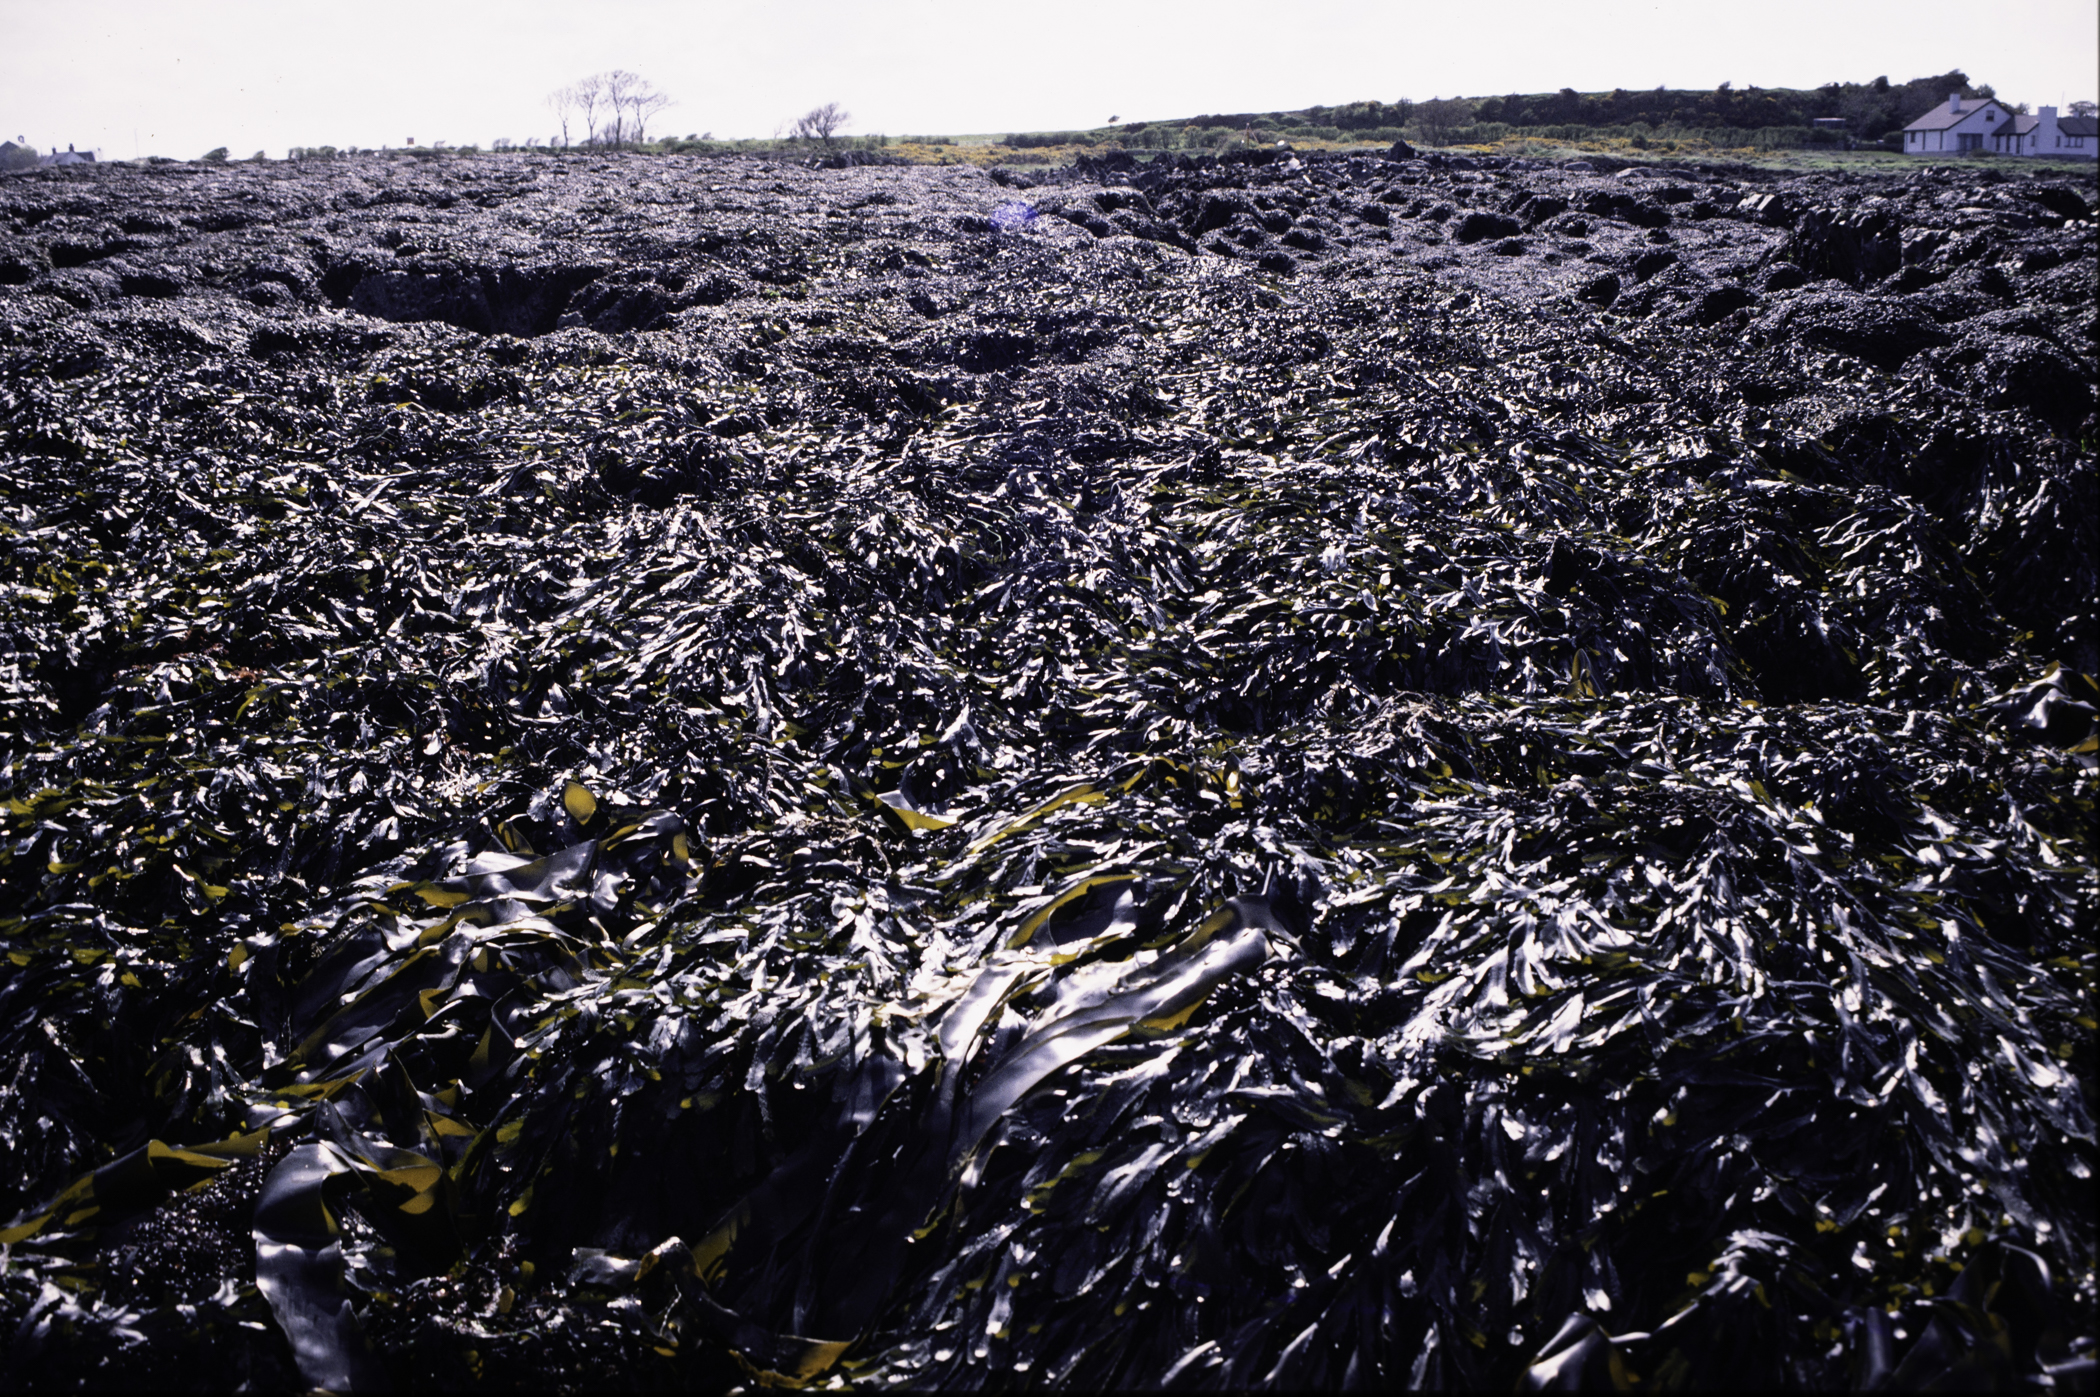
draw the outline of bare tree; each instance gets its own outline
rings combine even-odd
[[[612,70],[600,76],[606,101],[612,112],[612,137],[615,144],[644,141],[649,118],[674,103],[673,99],[658,90],[643,76],[623,70]]]
[[[608,113],[606,124],[600,133],[602,143],[618,146],[627,139],[627,108],[630,92],[644,82],[639,76],[629,71],[616,69],[597,75],[592,81],[596,83]]]
[[[674,98],[657,90],[645,82],[639,89],[629,95],[629,106],[632,118],[633,135],[632,139],[638,143],[646,140],[646,128],[649,121],[660,112],[674,104]]]
[[[569,145],[571,120],[579,123],[584,143],[616,146],[644,139],[649,119],[674,103],[672,98],[654,88],[648,80],[628,70],[611,70],[586,77],[549,95],[547,102],[561,123],[560,142]]]
[[[555,89],[544,100],[556,117],[559,129],[559,144],[565,147],[570,144],[570,122],[578,107],[575,85]]]
[[[588,144],[600,140],[599,115],[606,103],[602,75],[593,75],[579,80],[567,89],[579,120],[584,141]]]
[[[835,101],[813,109],[795,121],[791,134],[798,139],[821,139],[828,149],[835,135],[850,119],[850,114]]]

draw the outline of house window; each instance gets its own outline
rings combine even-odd
[[[1977,151],[1981,149],[1982,143],[1982,134],[1968,133],[1958,134],[1958,149],[1962,151]]]

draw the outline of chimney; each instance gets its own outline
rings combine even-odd
[[[1959,114],[1962,110],[1962,97],[1958,94],[1950,94],[1948,110],[1950,114]]]
[[[2053,106],[2043,106],[2038,108],[2038,116],[2042,121],[2052,123],[2057,119],[2058,109]]]

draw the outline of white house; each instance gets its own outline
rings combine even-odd
[[[2011,123],[2002,123],[1992,138],[1990,149],[1999,154],[2067,158],[2100,159],[2100,119],[2088,116],[2059,117],[2057,108],[2043,105],[2035,115],[2015,115]]]
[[[2041,107],[2036,115],[2018,115],[1994,99],[1970,104],[1954,93],[1944,107],[1938,107],[1908,125],[1903,132],[1903,151],[1908,154],[1992,153],[2036,157],[2100,159],[2100,120],[2082,116],[2059,117],[2055,107]]]
[[[1967,106],[1960,94],[1952,94],[1945,107],[1937,107],[1909,124],[1904,130],[1904,153],[1912,154],[1974,153],[1989,150],[2001,129],[2012,130],[2014,113],[1993,98]]]

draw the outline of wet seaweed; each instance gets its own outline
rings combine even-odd
[[[1261,157],[1034,174],[491,157],[304,170],[52,171],[0,188],[0,252],[27,271],[0,292],[1,1144],[0,1335],[25,1386],[128,1383],[178,1353],[196,1385],[439,1386],[1876,1386],[2076,1384],[2092,1374],[2095,688],[2091,281],[2056,274],[2094,235],[2081,195],[1930,175],[1887,185],[1690,168],[1681,199],[1587,169]]]

